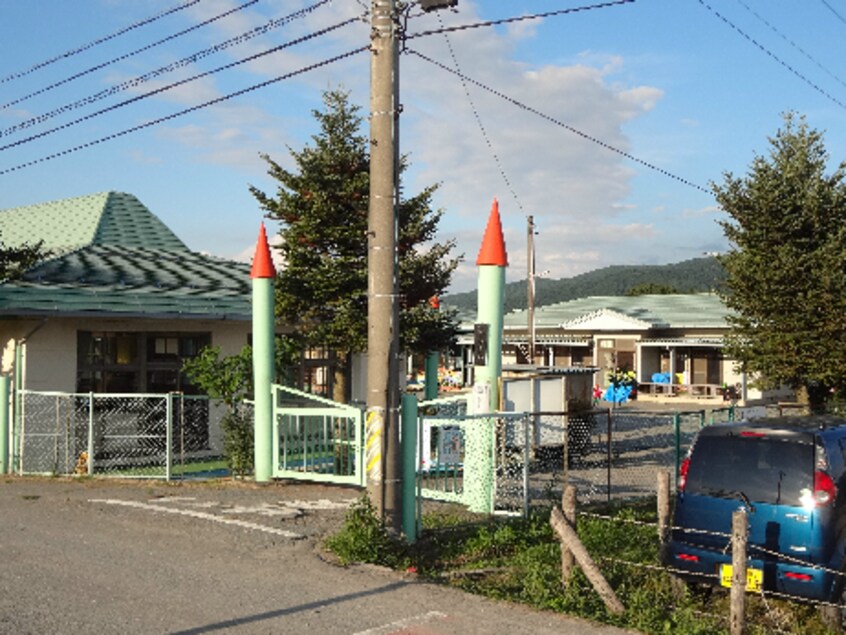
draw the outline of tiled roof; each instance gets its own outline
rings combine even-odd
[[[134,196],[126,193],[107,192],[4,210],[0,212],[0,235],[6,244],[12,246],[44,240],[44,248],[56,254],[60,254],[91,245],[119,245],[125,247],[142,247],[188,251],[187,246]]]
[[[0,211],[0,238],[9,245],[43,240],[53,256],[25,273],[21,279],[0,284],[0,315],[110,315],[180,318],[184,317],[249,320],[251,315],[249,265],[207,256],[190,251],[180,239],[132,195],[112,192]]]
[[[725,328],[729,310],[717,295],[705,293],[693,294],[680,294],[625,296],[597,296],[537,307],[535,311],[535,328],[557,328],[563,325],[572,325],[604,313],[615,313],[646,324],[654,328]],[[526,310],[508,313],[503,320],[506,329],[526,328],[528,316]]]

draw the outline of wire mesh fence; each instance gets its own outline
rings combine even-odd
[[[13,467],[19,474],[104,475],[128,477],[180,478],[224,469],[221,424],[223,409],[212,404],[207,397],[184,395],[180,393],[158,394],[118,394],[39,392],[23,390],[19,395],[13,430]]]
[[[727,408],[713,411],[671,412],[652,412],[603,410],[524,413],[496,419],[496,444],[494,508],[499,511],[527,512],[532,506],[545,506],[559,500],[565,484],[572,484],[577,487],[581,499],[586,502],[602,502],[653,496],[656,470],[667,470],[675,475],[697,432],[705,425],[734,419],[733,409]]]

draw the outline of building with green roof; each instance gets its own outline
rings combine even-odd
[[[727,320],[729,310],[717,295],[707,293],[687,294],[589,297],[538,307],[532,312],[525,310],[511,312],[504,316],[503,366],[528,369],[595,368],[595,385],[604,390],[615,371],[632,371],[638,384],[638,399],[644,401],[704,403],[723,401],[726,388],[730,388],[740,403],[759,403],[789,397],[789,391],[761,391],[753,387],[749,380],[723,352],[723,340],[729,329]],[[464,337],[465,352],[472,346],[472,338]]]
[[[17,279],[0,282],[0,343],[3,347],[3,372],[9,372],[16,363],[21,387],[36,390],[161,393],[173,390],[193,391],[180,372],[182,361],[206,345],[220,346],[223,355],[235,354],[247,343],[251,322],[250,264],[225,260],[194,252],[133,195],[119,192],[105,192],[0,211],[0,241],[11,247],[41,242],[48,256]]]

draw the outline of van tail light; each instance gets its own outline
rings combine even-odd
[[[814,579],[811,575],[803,573],[793,572],[786,572],[784,575],[785,578],[798,581],[805,582],[810,582]]]
[[[836,494],[836,487],[834,481],[829,475],[822,471],[816,471],[814,474],[814,486],[813,497],[814,501],[817,506],[826,506],[834,501]]]
[[[690,458],[686,457],[681,463],[679,469],[678,489],[681,493],[685,490],[686,482],[690,464]]]
[[[677,559],[682,561],[689,562],[699,562],[699,557],[693,554],[679,553],[675,555]]]

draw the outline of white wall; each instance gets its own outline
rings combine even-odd
[[[46,390],[72,392],[76,390],[77,348],[77,331],[152,332],[211,332],[213,346],[220,346],[222,355],[235,355],[246,345],[251,326],[250,321],[115,319],[97,318],[93,319],[57,318],[0,321],[0,343],[3,347],[2,356],[2,372],[12,374],[14,366],[16,342],[25,338],[23,353],[23,388],[34,390]]]

